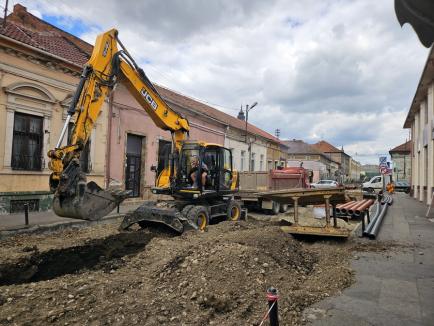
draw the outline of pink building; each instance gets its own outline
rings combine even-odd
[[[159,129],[124,86],[119,85],[114,93],[109,110],[108,134],[110,135],[107,146],[107,161],[106,177],[109,182],[117,181],[133,192],[132,197],[148,198],[150,194],[150,187],[154,185],[155,177],[155,172],[151,171],[151,166],[158,166],[158,156],[168,152],[168,148],[164,146],[170,144],[171,140],[170,132]],[[173,109],[188,118],[191,127],[190,140],[201,140],[213,143],[224,144],[226,127],[224,124],[211,117],[191,108],[192,100],[168,89],[157,86],[159,93]],[[194,101],[196,107],[204,104]]]

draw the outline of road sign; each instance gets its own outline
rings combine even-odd
[[[387,166],[387,156],[380,156],[379,159],[379,166]]]
[[[387,174],[388,170],[387,167],[381,166],[380,169],[381,174]]]

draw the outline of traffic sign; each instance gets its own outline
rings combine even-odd
[[[388,170],[388,168],[383,166],[381,166],[380,169],[381,174],[387,174]]]

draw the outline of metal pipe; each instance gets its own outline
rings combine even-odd
[[[60,148],[61,145],[66,132],[70,121],[72,116],[69,113],[67,116],[64,124],[58,141],[56,145],[56,148]]]
[[[354,206],[355,206],[360,202],[355,201],[357,202],[354,202],[353,204],[346,207],[340,209],[340,212],[344,214],[347,214],[349,209],[353,207]]]
[[[60,135],[59,139],[56,145],[56,148],[60,148],[61,145],[66,132],[70,121],[76,110],[76,107],[79,100],[86,81],[92,70],[91,66],[86,65],[83,70],[80,80],[78,84],[70,105],[68,109],[68,114]]]
[[[27,203],[24,204],[25,220],[25,225],[28,226],[29,224],[29,204]]]
[[[269,309],[269,318],[270,326],[279,326],[278,311],[278,299],[279,297],[277,288],[271,287],[267,289],[267,298]]]
[[[363,205],[355,209],[354,214],[354,215],[359,216],[368,208],[375,202],[372,200],[367,200]]]
[[[341,211],[343,210],[341,209],[344,209],[349,206],[353,205],[357,202],[355,201],[350,201],[350,202],[342,204],[337,205],[336,208],[336,212],[339,213],[345,213]]]
[[[357,205],[353,206],[349,209],[347,210],[348,214],[352,214],[351,215],[355,214],[355,211],[364,205],[367,201],[368,200],[364,200],[360,201]]]
[[[370,221],[366,227],[367,228],[363,231],[363,235],[365,236],[369,236],[368,235],[371,230],[373,226],[376,222],[376,218],[377,219],[380,212],[380,208],[382,207],[379,201],[377,201],[377,204],[375,214],[372,216]]]
[[[373,226],[368,235],[370,237],[368,238],[374,239],[376,238],[379,232],[380,227],[384,217],[387,211],[388,205],[383,205],[380,213],[376,220],[376,222]]]

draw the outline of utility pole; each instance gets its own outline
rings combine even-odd
[[[3,27],[4,29],[6,25],[6,21],[8,9],[8,0],[6,0],[5,4],[4,13],[3,23]]]
[[[258,103],[259,102],[254,102],[249,108],[249,105],[246,105],[246,111],[245,109],[246,114],[245,125],[245,143],[247,144],[248,148],[248,171],[251,171],[251,144],[252,143],[248,142],[248,112],[254,108]]]

